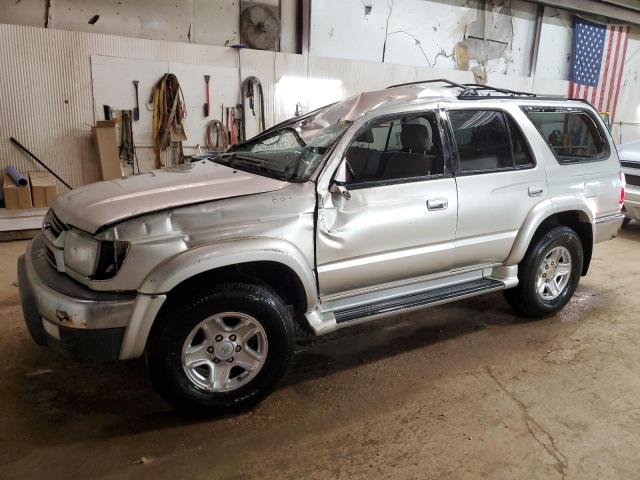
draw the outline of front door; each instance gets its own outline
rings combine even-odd
[[[445,164],[438,120],[434,111],[387,117],[366,125],[357,133],[346,151],[339,171],[344,168],[345,181],[340,190],[334,188],[324,205],[319,205],[317,235],[317,267],[321,297],[358,291],[368,287],[383,287],[429,274],[448,271],[452,266],[457,214],[456,182]]]

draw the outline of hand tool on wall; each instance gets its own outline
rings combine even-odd
[[[132,112],[129,110],[122,111],[120,134],[121,132],[121,140],[119,150],[119,155],[122,161],[132,166],[132,173],[135,173],[135,166],[137,166],[138,173],[140,173],[140,169],[134,142],[132,128]]]
[[[29,155],[33,159],[50,173],[56,178],[65,186],[71,190],[72,187],[40,160],[31,152],[13,137],[10,137],[10,141],[20,149]]]
[[[160,152],[166,150],[170,143],[175,142],[180,142],[186,140],[186,135],[182,121],[186,117],[186,112],[183,93],[177,78],[174,74],[167,73],[163,75],[160,80],[156,83],[153,89],[150,100],[154,107],[153,114],[153,126],[154,150],[157,168],[163,168],[164,165],[160,156]]]
[[[245,99],[249,97],[249,105],[254,117],[256,116],[255,107],[255,86],[257,88],[260,99],[259,133],[265,130],[264,99],[263,89],[260,80],[254,76],[249,76],[244,81],[241,88],[242,98],[242,134],[243,140],[247,140],[246,129],[246,124]]]
[[[204,105],[204,117],[208,117],[209,116],[210,106],[210,94],[209,87],[210,75],[204,75],[205,84],[206,92],[206,102]]]
[[[111,106],[107,105],[103,105],[104,119],[106,120],[110,120],[113,118]]]
[[[133,80],[133,84],[135,89],[135,95],[136,105],[134,109],[133,110],[133,119],[134,121],[138,121],[140,116],[139,111],[139,102],[138,87],[139,81],[137,80]]]
[[[209,151],[225,151],[229,145],[229,132],[223,123],[219,120],[214,119],[209,122],[206,128],[205,139],[206,145]],[[213,134],[215,131],[215,145],[213,136]]]
[[[237,107],[227,107],[227,122],[229,134],[229,145],[235,145],[241,141],[239,137],[240,132],[238,120],[238,116],[239,106]]]

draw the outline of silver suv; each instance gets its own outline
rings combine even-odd
[[[298,327],[317,335],[400,312],[440,304],[500,290],[519,314],[539,318],[557,313],[571,298],[582,275],[587,273],[594,243],[614,237],[621,225],[624,179],[613,141],[597,112],[587,103],[442,80],[399,85],[359,95],[285,122],[222,154],[182,166],[81,187],[59,197],[17,268],[25,320],[33,339],[81,360],[130,359],[145,356],[152,381],[160,393],[175,407],[199,411],[227,411],[247,407],[265,397],[290,364]]]
[[[625,214],[624,224],[628,224],[632,220],[640,221],[640,140],[623,144],[618,146],[619,155],[626,183],[625,194],[625,200],[623,210]]]

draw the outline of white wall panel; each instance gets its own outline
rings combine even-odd
[[[237,69],[236,52],[229,48],[151,40],[0,24],[0,61],[4,67],[0,82],[3,100],[0,104],[0,167],[14,165],[24,172],[38,167],[8,141],[10,136],[15,136],[70,183],[75,186],[98,180],[99,174],[90,129],[95,120],[94,116],[90,60],[92,54]],[[433,78],[445,77],[460,82],[473,82],[473,75],[467,71],[439,69],[363,61],[245,50],[242,53],[243,75],[256,75],[263,82],[267,127],[290,117],[295,109],[296,95],[275,88],[283,77],[338,80],[344,97],[368,90],[383,88],[391,84]],[[629,123],[621,126],[624,142],[640,137],[640,129],[632,122],[640,122],[639,104],[640,42],[636,28],[630,40],[617,120]],[[494,73],[489,80],[496,85],[551,94],[567,94],[567,81],[560,79],[554,81]],[[137,152],[143,170],[151,168],[153,163],[150,149],[140,147]],[[257,132],[257,119],[248,116],[247,134],[252,135]],[[311,88],[304,96],[323,98],[323,92]],[[219,117],[215,107],[212,114]]]

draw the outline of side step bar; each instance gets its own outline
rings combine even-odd
[[[490,291],[505,289],[505,283],[489,278],[483,278],[475,280],[435,289],[394,298],[373,303],[335,311],[334,314],[337,325],[373,316],[384,315],[406,310],[419,308],[451,301],[459,298],[471,296]]]

